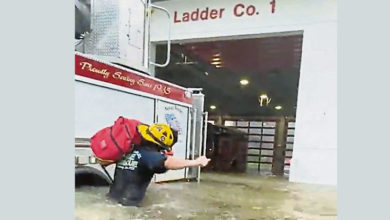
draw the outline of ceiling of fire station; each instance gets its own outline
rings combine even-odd
[[[171,61],[168,67],[156,69],[156,77],[187,87],[202,88],[205,95],[205,109],[213,115],[250,116],[275,116],[280,115],[295,116],[302,43],[302,35],[285,36],[236,40],[214,41],[196,43],[172,44]],[[157,46],[157,59],[160,63],[165,61],[166,46]],[[260,107],[259,98],[260,94],[266,94],[271,100],[268,106]],[[240,84],[240,79],[247,79],[250,83],[245,86]],[[215,105],[217,109],[211,110],[209,105]],[[281,111],[274,108],[278,105],[282,106]]]

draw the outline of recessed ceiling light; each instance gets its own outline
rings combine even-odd
[[[220,61],[221,60],[220,57],[216,57],[211,60],[213,61]]]
[[[222,67],[222,65],[215,65],[216,68],[218,68]]]
[[[245,85],[244,86],[249,84],[249,80],[245,79],[241,79],[240,82],[241,85]]]
[[[221,61],[213,61],[215,62],[211,62],[211,64],[216,65],[222,64],[221,63]]]
[[[216,107],[215,105],[211,105],[210,108],[211,109],[213,110],[217,108]]]
[[[218,57],[222,54],[219,53],[217,53],[212,56],[217,57]]]
[[[277,110],[281,110],[282,108],[282,106],[278,105],[279,106],[275,106],[276,111]]]

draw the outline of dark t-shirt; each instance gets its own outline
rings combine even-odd
[[[164,165],[166,159],[165,155],[155,150],[144,147],[136,147],[133,151],[125,156],[126,157],[116,164],[116,167],[113,184],[110,186],[109,197],[117,201],[123,205],[130,206],[138,206],[144,196],[151,179],[155,173],[163,173],[167,171]]]

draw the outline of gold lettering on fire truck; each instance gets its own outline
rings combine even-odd
[[[171,88],[167,86],[160,84],[156,84],[155,86],[154,84],[153,90],[163,92],[165,94],[170,94],[171,92]]]
[[[137,82],[138,85],[150,88],[154,87],[153,86],[152,84],[145,81],[145,79],[139,79]]]
[[[128,82],[129,82],[130,85],[134,85],[135,83],[135,79],[132,78],[128,76],[123,76],[121,72],[116,72],[113,74],[113,78],[116,79],[122,80]]]
[[[171,92],[171,88],[169,87],[164,87],[163,92],[166,94],[170,94]]]
[[[119,71],[112,73],[112,78],[118,80],[124,81],[129,83],[130,87],[136,84],[140,86],[148,88],[154,90],[152,91],[157,91],[167,95],[171,93],[171,89],[169,86],[161,84],[156,84],[152,82],[148,82],[143,78],[137,80],[133,78],[130,76],[126,75]],[[81,69],[84,70],[101,75],[105,78],[107,78],[110,76],[110,72],[106,69],[101,69],[94,67],[91,63],[87,62],[80,62]]]
[[[107,69],[100,69],[93,67],[94,66],[90,63],[86,62],[81,62],[80,65],[81,65],[81,69],[84,70],[88,70],[88,71],[102,75],[104,78],[108,78],[108,77],[110,73]]]

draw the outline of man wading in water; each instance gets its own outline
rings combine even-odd
[[[135,146],[132,152],[128,153],[125,157],[116,164],[114,179],[113,184],[110,186],[109,197],[114,200],[125,206],[138,206],[144,197],[147,188],[152,178],[155,173],[163,173],[170,169],[174,170],[189,167],[206,166],[210,160],[203,156],[200,157],[194,160],[188,160],[171,156],[165,156],[164,151],[170,152],[173,146],[177,141],[177,131],[173,130],[168,124],[153,124],[149,126],[147,125],[141,124],[136,127],[143,138],[140,146]]]

